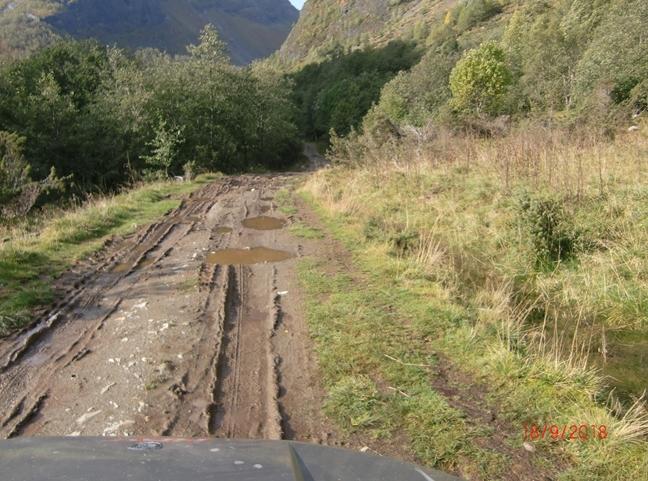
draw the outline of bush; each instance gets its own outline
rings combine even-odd
[[[378,107],[391,121],[397,124],[407,124],[417,126],[423,126],[431,119],[435,118],[443,105],[450,99],[449,76],[456,62],[458,54],[454,52],[438,52],[434,51],[427,54],[417,65],[407,72],[402,72],[386,85],[383,89]]]
[[[150,173],[157,177],[168,178],[170,170],[177,158],[179,146],[183,143],[182,129],[168,127],[166,122],[162,120],[156,130],[154,140],[148,144],[153,152],[149,155],[143,157],[146,164],[150,169]]]
[[[591,42],[577,65],[574,89],[574,96],[578,104],[582,105],[593,102],[601,88],[610,94],[610,99],[616,104],[628,102],[633,96],[633,91],[644,79],[648,78],[648,50],[645,45],[646,25],[648,21],[648,3],[643,0],[624,0],[617,3],[595,31]],[[630,107],[638,107],[630,101]]]
[[[564,207],[563,202],[554,197],[533,197],[525,192],[519,199],[519,207],[522,223],[526,226],[537,259],[540,263],[566,261],[575,254],[581,237],[574,226],[574,221]]]
[[[408,69],[420,59],[420,54],[413,44],[399,41],[395,41],[381,48],[374,48],[348,53],[338,52],[324,63],[308,65],[292,76],[295,83],[294,100],[298,110],[298,123],[302,128],[303,135],[308,138],[327,138],[332,128],[338,135],[346,135],[353,129],[358,127],[373,104],[379,100],[383,86],[401,71]]]

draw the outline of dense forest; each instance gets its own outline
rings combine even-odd
[[[121,50],[101,46],[91,41],[65,41],[3,67],[0,73],[0,149],[2,155],[0,190],[5,215],[25,213],[34,203],[39,193],[65,188],[68,193],[79,194],[95,190],[105,191],[136,179],[175,175],[191,175],[199,171],[236,172],[258,167],[277,169],[294,160],[299,147],[288,81],[264,66],[240,68],[231,65],[224,45],[213,28],[207,27],[199,44],[189,47],[187,56],[173,58],[154,50],[144,50],[131,57]]]

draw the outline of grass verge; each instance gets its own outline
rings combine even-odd
[[[133,232],[140,226],[150,222],[179,205],[182,196],[215,179],[214,175],[205,175],[197,178],[194,182],[180,183],[161,183],[147,184],[117,195],[94,199],[76,208],[67,211],[55,210],[39,217],[30,219],[28,223],[2,233],[5,240],[0,247],[0,337],[5,335],[30,323],[35,308],[46,305],[54,299],[53,280],[76,262],[101,248],[108,237],[114,235],[125,235]]]
[[[566,350],[546,334],[548,318],[559,332],[558,320],[586,327],[584,307],[599,312],[592,320],[605,321],[609,327],[643,329],[643,316],[641,268],[645,253],[641,250],[644,187],[633,180],[639,166],[632,148],[641,149],[641,142],[628,149],[602,146],[580,152],[555,152],[577,167],[590,154],[610,175],[593,175],[596,180],[563,178],[579,188],[577,195],[509,176],[502,183],[493,157],[505,163],[507,152],[500,147],[471,153],[485,164],[466,167],[466,163],[405,162],[387,161],[378,165],[353,168],[339,167],[313,175],[302,191],[337,238],[345,243],[366,278],[350,282],[309,265],[301,278],[310,295],[309,315],[329,393],[328,412],[345,428],[371,436],[395,437],[405,431],[409,451],[424,463],[445,469],[457,469],[466,479],[510,479],[525,462],[509,457],[521,451],[525,424],[568,426],[585,424],[607,427],[608,437],[585,442],[556,440],[551,436],[537,442],[525,475],[515,479],[535,479],[544,469],[553,479],[574,480],[648,479],[648,421],[643,403],[609,403],[605,378],[587,362],[590,357],[573,330]],[[391,373],[391,357],[409,364],[435,365],[447,361],[486,385],[482,403],[514,430],[495,446],[497,424],[476,423],[471,405],[436,387],[434,369],[427,376],[404,371]],[[574,240],[573,251],[565,257],[563,239]],[[549,235],[533,228],[550,219]],[[615,282],[598,282],[616,271]],[[536,204],[526,206],[524,188]],[[415,158],[405,151],[390,158]]]

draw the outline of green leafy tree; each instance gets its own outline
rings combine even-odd
[[[378,102],[383,86],[401,71],[407,70],[420,60],[421,53],[413,44],[400,41],[395,41],[381,48],[374,48],[348,53],[337,51],[325,62],[308,65],[292,76],[295,83],[293,98],[298,110],[297,123],[301,126],[303,135],[310,138],[327,138],[332,128],[340,135],[345,135],[362,124],[362,120],[374,103]]]
[[[490,0],[468,0],[458,7],[456,26],[459,31],[465,31],[501,12],[502,10],[501,6],[496,1]]]
[[[17,134],[8,132],[0,132],[0,205],[7,205],[21,193],[26,184],[30,183],[30,167],[26,162],[22,152],[25,139],[18,136]]]
[[[462,58],[453,69],[450,75],[450,87],[452,94],[452,106],[462,112],[474,114],[487,114],[494,115],[502,112],[506,93],[512,81],[512,76],[506,60],[504,51],[496,43],[488,42],[475,49],[466,52]]]
[[[183,141],[182,129],[169,127],[165,121],[161,120],[156,130],[154,139],[148,144],[151,149],[151,154],[143,156],[145,163],[155,176],[159,176],[168,177],[171,168],[178,157],[179,148]]]
[[[397,124],[409,124],[417,126],[422,126],[429,120],[436,117],[441,107],[450,99],[449,76],[455,64],[458,53],[453,51],[447,52],[433,50],[424,57],[421,62],[408,71],[399,73],[394,79],[386,84],[382,91],[378,108],[385,114],[388,119]]]
[[[32,168],[32,174],[36,180],[47,178],[53,166],[62,176],[74,175],[74,189],[79,193],[99,186],[106,187],[114,186],[123,179],[121,139],[117,126],[96,103],[98,95],[110,81],[110,72],[106,48],[92,42],[69,42],[58,44],[8,66],[0,72],[0,130],[12,131],[27,139],[25,146],[25,156]]]

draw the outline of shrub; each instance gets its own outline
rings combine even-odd
[[[574,226],[573,220],[564,207],[563,202],[555,197],[541,196],[531,196],[527,193],[523,193],[519,200],[519,208],[523,224],[526,225],[538,262],[557,262],[567,260],[575,254],[580,237]]]
[[[155,133],[155,138],[148,145],[151,149],[151,154],[143,157],[145,162],[155,176],[168,177],[170,169],[173,165],[177,157],[179,147],[183,141],[183,136],[182,129],[178,128],[170,128],[165,121],[160,121],[159,125]]]
[[[440,109],[451,97],[449,86],[449,77],[458,55],[454,52],[440,52],[432,51],[423,58],[420,63],[407,72],[402,72],[386,85],[383,89],[378,107],[393,123],[420,126],[425,125],[429,119],[435,118]]]

